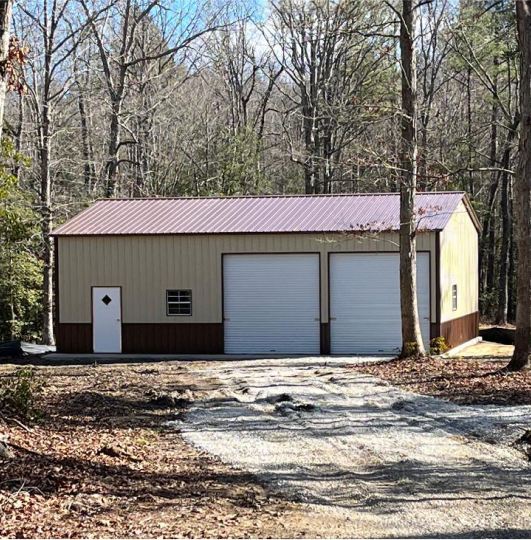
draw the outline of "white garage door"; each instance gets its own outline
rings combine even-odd
[[[320,348],[319,277],[319,256],[312,254],[293,254],[279,255],[260,254],[256,255],[224,255],[224,328],[225,352],[234,354],[247,353],[270,353],[319,354]]]
[[[333,354],[363,353],[372,354],[399,352],[401,346],[401,332],[399,270],[399,255],[394,253],[346,254],[330,254],[330,314],[331,350]],[[424,345],[428,347],[430,332],[430,302],[429,253],[417,253],[417,286],[420,322]]]

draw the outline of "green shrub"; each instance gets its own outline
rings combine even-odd
[[[446,342],[445,338],[441,336],[434,338],[430,341],[430,350],[431,354],[442,354],[449,350],[449,346]]]
[[[42,413],[36,407],[36,401],[43,388],[43,381],[35,375],[34,369],[29,368],[23,368],[8,376],[0,380],[0,409],[21,417],[32,420],[38,419]]]

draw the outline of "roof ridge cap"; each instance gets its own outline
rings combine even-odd
[[[204,196],[187,196],[165,197],[128,197],[106,198],[98,198],[94,202],[137,201],[152,201],[175,200],[232,200],[241,199],[245,200],[256,199],[279,199],[302,198],[331,198],[335,197],[339,198],[348,197],[365,197],[371,196],[375,197],[386,196],[400,196],[399,192],[369,192],[365,193],[348,193],[326,194],[277,194],[255,195],[240,195],[234,196],[226,195]],[[416,196],[437,195],[465,195],[465,191],[428,191],[424,192],[417,192]]]

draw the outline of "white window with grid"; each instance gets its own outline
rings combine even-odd
[[[167,316],[188,316],[192,315],[192,290],[166,290]]]

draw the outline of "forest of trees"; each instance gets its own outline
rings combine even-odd
[[[401,3],[396,0],[271,0],[268,4],[251,0],[169,2],[158,0],[18,0],[13,13],[11,45],[15,58],[5,111],[0,178],[0,339],[53,340],[53,242],[48,235],[53,228],[100,197],[185,196],[398,191],[400,186],[401,102],[400,27]],[[416,15],[416,49],[418,128],[417,190],[466,190],[482,222],[480,265],[480,304],[483,319],[502,324],[515,320],[516,244],[513,224],[514,184],[520,125],[518,101],[520,76],[515,4],[508,0],[423,0]]]

